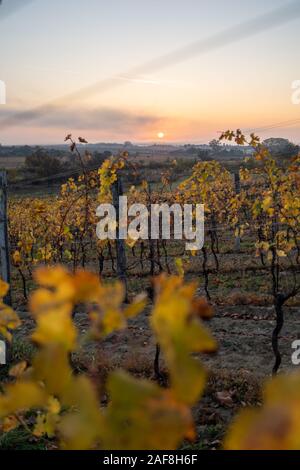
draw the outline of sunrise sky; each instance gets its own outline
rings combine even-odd
[[[206,142],[218,136],[219,131],[229,128],[255,129],[286,121],[299,119],[298,123],[259,132],[262,137],[280,136],[300,143],[300,105],[293,105],[291,99],[291,85],[294,80],[300,80],[300,10],[294,20],[247,38],[240,39],[196,54],[188,60],[171,63],[168,67],[155,66],[143,73],[138,70],[141,65],[194,42],[204,40],[226,29],[281,6],[290,4],[291,0],[144,0],[31,0],[3,0],[0,10],[0,77],[7,85],[7,105],[0,105],[0,143],[5,144],[38,144],[61,143],[67,133],[85,136],[90,142],[130,140],[136,142]],[[82,94],[71,93],[100,81],[100,85]],[[35,110],[20,118],[20,113],[27,110]]]

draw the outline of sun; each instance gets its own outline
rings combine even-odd
[[[163,139],[165,136],[164,132],[158,132],[157,136],[159,139]]]

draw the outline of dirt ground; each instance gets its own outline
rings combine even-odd
[[[216,354],[210,356],[204,355],[200,357],[206,366],[213,371],[226,369],[236,371],[246,371],[260,378],[268,377],[271,373],[274,359],[271,344],[271,336],[275,323],[273,307],[262,306],[240,305],[242,306],[214,306],[215,314],[207,325],[218,342],[219,348]],[[79,351],[78,360],[88,364],[99,362],[109,369],[117,367],[123,367],[130,370],[151,372],[155,351],[155,342],[149,326],[150,311],[149,307],[145,312],[130,321],[127,329],[112,334],[100,343],[94,343]],[[285,323],[279,341],[282,358],[281,371],[297,368],[291,362],[292,342],[300,337],[300,307],[285,307]],[[22,329],[16,336],[26,337],[33,327],[33,323],[27,313],[20,313],[23,323]],[[80,331],[84,333],[88,328],[89,322],[86,313],[76,313],[75,319]]]
[[[219,346],[218,352],[212,356],[202,356],[202,360],[212,372],[217,369],[239,370],[248,371],[258,377],[266,377],[270,375],[274,360],[271,345],[271,335],[275,324],[273,307],[246,306],[237,306],[215,307],[215,317],[207,324],[218,342]],[[114,366],[121,366],[131,369],[147,369],[151,366],[155,351],[155,346],[149,326],[149,313],[146,312],[135,319],[131,321],[127,330],[113,334],[103,342],[102,347],[105,356],[108,356]],[[285,324],[280,339],[280,347],[282,354],[282,371],[296,367],[291,363],[292,342],[300,337],[300,315],[299,308],[285,308]],[[85,325],[85,318],[79,316],[78,320]]]

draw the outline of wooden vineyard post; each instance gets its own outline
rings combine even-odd
[[[0,171],[0,250],[1,272],[1,278],[10,285],[10,266],[9,253],[8,232],[7,209],[7,178],[6,171]],[[4,340],[0,340],[0,366],[5,364],[8,362],[10,354],[10,349]],[[10,305],[12,304],[11,297],[11,292],[10,289],[4,300],[3,298],[5,304]]]
[[[1,269],[1,278],[10,285],[10,266],[9,251],[8,232],[7,209],[7,178],[6,171],[0,171],[0,247]],[[11,293],[10,289],[7,295],[4,299],[4,302],[8,305],[12,304],[11,297]]]
[[[234,247],[235,251],[238,252],[240,251],[240,245],[241,241],[240,234],[240,228],[239,221],[236,226],[235,244]],[[234,174],[234,176],[235,190],[236,194],[240,194],[240,177],[239,172],[238,172]]]
[[[118,175],[118,179],[116,181],[112,186],[113,203],[116,213],[117,226],[116,231],[116,250],[117,270],[118,278],[124,283],[126,291],[126,295],[125,299],[126,303],[128,300],[127,277],[127,265],[126,254],[125,241],[119,237],[119,232],[120,232],[119,228],[120,208],[119,197],[123,195],[123,190],[121,177],[122,176]]]
[[[149,239],[149,248],[150,268],[150,275],[153,277],[155,274],[155,246],[154,241],[152,238],[151,216],[151,210],[149,210],[151,207],[151,192],[152,192],[150,183],[148,184],[149,198],[149,205],[148,209],[149,213],[148,223]]]

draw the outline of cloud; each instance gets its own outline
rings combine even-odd
[[[140,114],[106,107],[89,109],[76,107],[68,108],[49,106],[33,110],[25,111],[14,109],[5,108],[1,110],[0,127],[5,128],[10,126],[52,128],[91,130],[98,130],[98,129],[117,132],[129,132],[133,130],[140,130],[157,125],[164,119],[163,117],[144,113]]]

